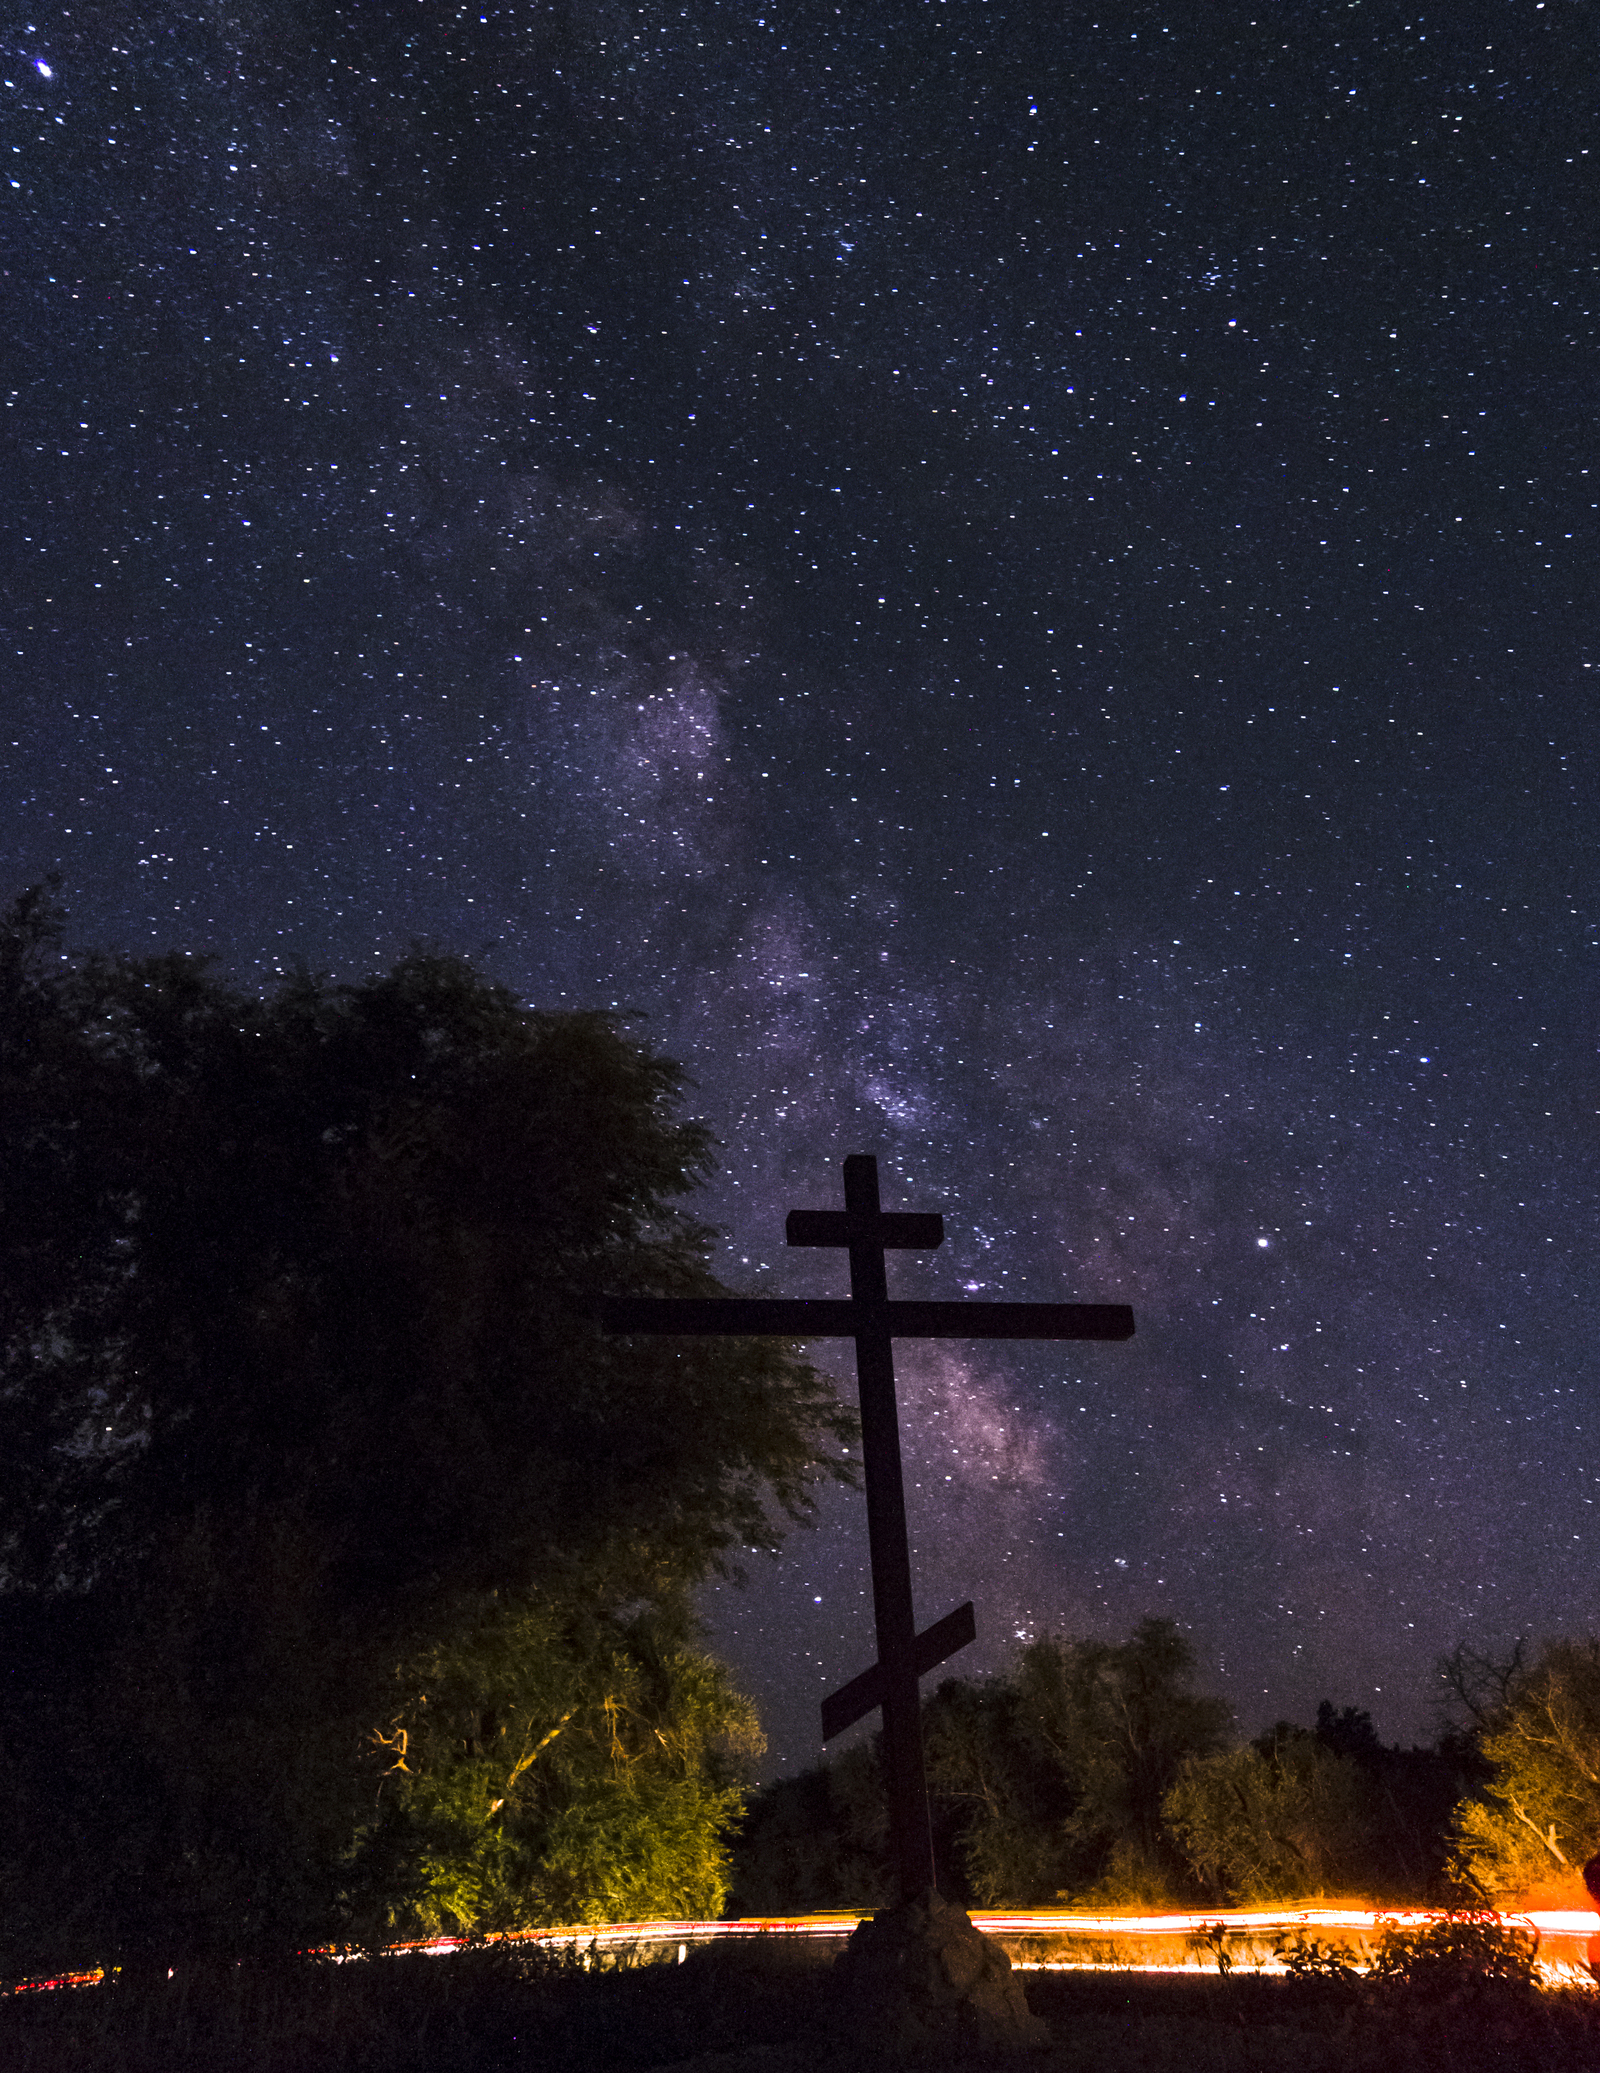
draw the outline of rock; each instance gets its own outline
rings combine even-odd
[[[1021,1983],[1004,1948],[978,1930],[962,1909],[931,1890],[913,1901],[879,1913],[857,1927],[832,1970],[838,1991],[838,2014],[853,2044],[902,2055],[955,2045],[981,2054],[1036,2049],[1049,2043],[1048,2027],[1028,2010]]]

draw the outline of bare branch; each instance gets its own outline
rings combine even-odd
[[[372,1730],[371,1739],[378,1747],[395,1752],[395,1761],[386,1769],[384,1776],[400,1771],[412,1775],[405,1759],[408,1747],[408,1732],[404,1726],[397,1726],[392,1735],[386,1735],[380,1730]]]
[[[1544,1834],[1514,1799],[1509,1802],[1515,1816],[1537,1837],[1543,1847],[1549,1851],[1559,1864],[1565,1868],[1570,1868],[1570,1863],[1556,1841],[1557,1831],[1556,1824],[1552,1821],[1549,1826],[1548,1834]]]
[[[1508,1657],[1501,1659],[1475,1653],[1463,1643],[1437,1662],[1437,1673],[1453,1699],[1479,1728],[1490,1728],[1508,1707],[1527,1678],[1526,1637],[1518,1637]]]

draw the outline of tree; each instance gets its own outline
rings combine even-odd
[[[990,1904],[1012,1899],[1054,1897],[1062,1878],[1060,1824],[1071,1812],[1071,1791],[1045,1752],[1025,1716],[1019,1672],[976,1680],[950,1679],[942,1682],[924,1708],[924,1735],[936,1832],[943,1830],[943,1858],[954,1881],[963,1878],[975,1896]]]
[[[1013,1676],[972,1692],[944,1688],[929,1719],[929,1779],[937,1796],[963,1803],[970,1814],[959,1845],[973,1888],[989,1904],[1071,1898],[1108,1902],[1158,1897],[1182,1879],[1183,1865],[1162,1823],[1163,1799],[1187,1758],[1214,1748],[1231,1718],[1224,1702],[1192,1692],[1193,1651],[1170,1620],[1148,1619],[1121,1645],[1050,1638],[1026,1646]]]
[[[1549,1643],[1529,1667],[1520,1648],[1509,1663],[1497,1666],[1457,1654],[1440,1670],[1474,1715],[1483,1756],[1492,1769],[1487,1785],[1458,1809],[1456,1835],[1461,1869],[1478,1891],[1496,1904],[1589,1906],[1580,1872],[1600,1844],[1600,1640],[1592,1637]]]
[[[1475,1751],[1460,1737],[1447,1734],[1432,1748],[1384,1746],[1367,1711],[1323,1700],[1313,1730],[1281,1720],[1247,1747],[1214,1754],[1187,1764],[1164,1805],[1165,1817],[1200,1883],[1217,1898],[1253,1902],[1330,1893],[1393,1901],[1457,1902],[1461,1896],[1450,1871],[1450,1831],[1459,1801],[1483,1775]]]
[[[583,1622],[635,1667],[677,1661],[659,1719],[735,1722],[732,1698],[692,1700],[686,1600],[695,1583],[806,1516],[817,1477],[844,1474],[851,1422],[825,1380],[773,1341],[612,1341],[593,1322],[598,1292],[713,1293],[708,1232],[679,1207],[712,1164],[707,1132],[681,1116],[682,1074],[598,1014],[531,1012],[460,960],[417,953],[358,986],[296,975],[265,999],[236,992],[198,957],[61,959],[59,913],[37,888],[0,920],[0,1397],[10,1443],[0,1459],[0,1643],[13,1670],[0,1691],[0,1755],[15,1820],[0,1938],[74,1919],[95,1948],[324,1933],[377,1784],[373,1730],[396,1718],[395,1673],[464,1636],[548,1633],[594,1671]],[[58,1850],[85,1803],[103,1809],[99,1855]],[[627,1609],[680,1641],[645,1644]]]
[[[1370,1774],[1351,1756],[1337,1753],[1312,1732],[1283,1723],[1247,1747],[1196,1758],[1187,1763],[1164,1801],[1165,1818],[1202,1883],[1217,1899],[1245,1904],[1335,1894],[1368,1894],[1379,1817],[1377,1792]]]

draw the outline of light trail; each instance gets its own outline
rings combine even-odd
[[[1364,1946],[1388,1929],[1416,1929],[1451,1918],[1441,1909],[1308,1904],[1300,1907],[1214,1910],[1138,1915],[1049,1910],[974,1910],[970,1916],[976,1927],[1003,1942],[1018,1969],[1216,1970],[1218,1934],[1234,1971],[1284,1971],[1274,1944],[1294,1933],[1338,1940],[1358,1963],[1370,1955]],[[767,1938],[844,1940],[866,1914],[839,1912],[823,1915],[747,1918],[730,1921],[585,1925],[512,1933],[504,1940],[536,1942],[548,1948],[607,1950],[697,1944]],[[1587,1911],[1534,1910],[1504,1913],[1496,1918],[1510,1928],[1531,1928],[1538,1932],[1541,1968],[1549,1977],[1595,1983],[1588,1964],[1591,1939],[1600,1947],[1600,1918]],[[467,1946],[464,1942],[445,1940],[408,1948],[442,1954]]]
[[[1294,1933],[1339,1941],[1356,1964],[1369,1956],[1368,1943],[1390,1929],[1416,1929],[1451,1918],[1447,1910],[1310,1903],[1306,1906],[1133,1915],[1050,1910],[975,1910],[970,1917],[979,1929],[1001,1941],[1019,1970],[1217,1971],[1219,1947],[1235,1972],[1282,1973],[1285,1968],[1275,1944]],[[375,1953],[324,1948],[305,1955],[351,1962],[371,1955],[448,1957],[460,1951],[500,1944],[604,1954],[673,1952],[681,1963],[691,1946],[760,1940],[845,1940],[867,1913],[840,1911],[822,1914],[718,1920],[658,1920],[572,1925],[491,1933],[481,1938],[443,1937],[395,1943]],[[1538,1931],[1540,1971],[1550,1983],[1595,1985],[1590,1959],[1600,1964],[1600,1916],[1581,1910],[1535,1910],[1498,1915],[1505,1926]],[[98,1984],[106,1975],[94,1969],[17,1982],[11,1992],[41,1991]]]

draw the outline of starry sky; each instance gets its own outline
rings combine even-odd
[[[60,868],[75,943],[213,949],[236,978],[265,985],[294,961],[355,978],[421,940],[464,952],[538,1006],[613,1005],[688,1068],[725,1160],[707,1204],[734,1287],[842,1295],[843,1258],[783,1248],[784,1211],[836,1204],[844,1154],[878,1154],[886,1207],[943,1211],[944,1250],[891,1259],[891,1293],[1133,1302],[1139,1335],[1125,1347],[902,1346],[899,1361],[920,1618],[975,1598],[981,1639],[952,1669],[997,1669],[1020,1635],[1123,1636],[1146,1614],[1175,1617],[1243,1727],[1354,1702],[1391,1738],[1433,1733],[1436,1655],[1597,1624],[1596,944],[1597,12],[1586,0],[1030,5],[1021,0],[513,0],[105,0],[29,11],[3,13],[4,678],[0,696],[0,896]],[[763,1708],[774,1772],[817,1756],[816,1702],[872,1658],[863,1503],[841,1491],[779,1560],[706,1597],[711,1634]]]

